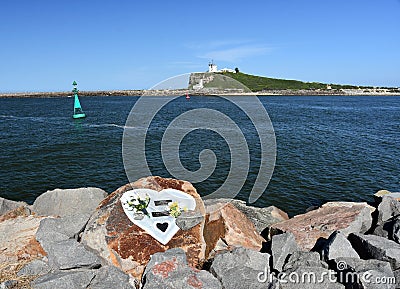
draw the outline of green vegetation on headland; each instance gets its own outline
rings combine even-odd
[[[251,91],[256,92],[270,90],[329,90],[352,89],[374,89],[370,86],[339,85],[340,84],[329,84],[317,82],[304,82],[296,80],[279,79],[259,76],[247,74],[239,72],[238,73],[228,72],[224,72],[220,74],[230,77],[238,81],[250,89]],[[397,90],[395,92],[399,92],[398,88],[385,88],[383,87],[379,89]]]

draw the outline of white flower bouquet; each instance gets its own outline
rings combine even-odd
[[[140,196],[137,194],[133,196],[126,202],[126,203],[132,211],[140,217],[140,215],[147,215],[149,218],[150,216],[148,212],[147,209],[150,201],[150,197],[146,194],[145,196]]]

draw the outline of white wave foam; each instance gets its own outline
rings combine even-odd
[[[122,125],[114,124],[89,124],[86,126],[93,128],[110,127],[115,127],[123,129],[133,129],[136,127]]]

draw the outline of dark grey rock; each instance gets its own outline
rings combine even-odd
[[[51,218],[45,218],[47,219],[42,219],[40,222],[39,227],[35,235],[35,236],[37,240],[41,245],[44,249],[47,252],[49,247],[52,243],[70,239],[70,237],[65,234],[64,233],[62,229],[57,229],[55,224],[59,221],[56,220]]]
[[[378,206],[377,208],[378,212],[378,225],[384,223],[390,219],[399,215],[400,215],[400,202],[393,198],[389,196],[383,196],[381,202]]]
[[[50,273],[42,276],[31,282],[31,287],[34,289],[73,289],[83,289],[90,288],[89,286],[92,280],[95,278],[96,270],[70,270],[68,271],[59,271],[54,273]]]
[[[346,287],[342,284],[336,282],[335,278],[335,271],[320,267],[300,267],[286,275],[280,275],[280,287],[278,288],[285,289],[305,289],[303,288],[312,289],[343,289]]]
[[[175,222],[178,227],[183,230],[188,230],[199,224],[204,220],[204,216],[198,211],[188,211],[186,212],[182,212],[182,214],[177,218],[176,218]]]
[[[323,268],[328,269],[328,264],[320,259],[320,254],[317,252],[309,252],[297,251],[290,255],[290,256],[287,261],[287,263],[283,266],[283,270],[287,273],[295,271],[301,267],[319,267]]]
[[[18,202],[6,199],[0,197],[0,216],[10,211],[20,207],[28,207],[27,203],[23,202]]]
[[[130,277],[119,269],[113,266],[104,266],[99,269],[87,270],[80,269],[76,270],[57,271],[49,273],[37,279],[31,283],[32,288],[36,289],[73,288],[107,289],[131,289],[136,288],[130,284]]]
[[[395,284],[394,275],[388,262],[371,259],[369,260],[365,260],[357,258],[338,258],[332,261],[337,272],[337,277],[340,282],[346,285],[346,288],[370,288],[377,289],[381,288],[390,289],[395,288]],[[379,281],[385,281],[381,284],[378,284]]]
[[[282,271],[283,267],[286,262],[288,257],[295,252],[300,250],[296,242],[294,235],[291,233],[283,233],[285,234],[275,235],[272,237],[271,246],[272,263],[275,270]]]
[[[90,289],[129,289],[136,288],[130,284],[130,276],[126,274],[119,269],[113,266],[104,266],[97,270],[95,270],[96,274],[95,278],[93,280],[90,284]]]
[[[90,214],[79,214],[57,218],[47,218],[42,220],[38,229],[36,233],[36,238],[42,245],[46,246],[46,243],[56,242],[72,238],[78,239],[79,235],[84,229],[90,217]]]
[[[227,252],[219,254],[215,257],[211,267],[211,271],[214,271],[216,275],[222,275],[224,270],[237,268],[239,266],[245,266],[256,270],[261,271],[265,270],[265,267],[269,265],[270,255],[267,253],[260,253],[260,252],[242,247],[237,247],[232,250],[232,252]]]
[[[324,246],[321,253],[322,258],[326,261],[340,257],[350,257],[359,258],[358,254],[353,248],[350,242],[345,235],[338,231],[334,231],[330,236]]]
[[[374,235],[386,238],[395,241],[396,243],[400,243],[400,216],[399,216],[391,218],[382,224],[378,224],[374,229],[372,233]]]
[[[272,283],[274,280],[269,278],[269,261],[270,255],[266,253],[262,253],[241,247],[237,247],[231,252],[227,252],[219,254],[215,257],[210,269],[210,272],[221,281],[224,289],[239,288],[267,288],[268,283]],[[258,277],[261,273],[265,279],[265,282],[259,282]]]
[[[5,281],[1,283],[0,284],[0,289],[9,289],[16,288],[15,285],[16,287],[17,281],[15,280],[8,280],[6,281]]]
[[[391,239],[397,243],[400,244],[400,217],[396,217],[392,222],[392,228],[390,234]]]
[[[61,241],[50,243],[47,248],[43,248],[48,252],[48,263],[51,268],[63,270],[79,268],[99,268],[101,265],[101,259],[97,256],[91,252],[87,250],[84,246],[73,239],[69,239]]]
[[[361,258],[366,259],[375,259],[389,262],[393,270],[396,270],[400,268],[400,245],[395,242],[379,236],[372,235],[350,234],[349,239],[352,244],[354,249],[357,251]]]
[[[177,262],[174,262],[182,266],[186,266],[188,264],[185,251],[182,250],[184,249],[178,248],[174,248],[168,250],[164,252],[156,253],[151,256],[150,260],[146,266],[145,270],[143,275],[146,275],[149,271],[152,268],[157,264],[159,264],[173,259]]]
[[[395,281],[395,284],[396,285],[395,288],[400,288],[400,270],[396,270],[394,271],[393,272],[396,283]]]
[[[183,275],[184,282],[183,283],[182,287],[171,287],[173,288],[177,288],[184,289],[188,288],[193,289],[197,288],[208,289],[223,289],[222,285],[221,284],[210,272],[203,270],[199,271],[194,274],[192,269],[189,270],[191,271],[186,270],[183,272],[187,272],[187,276]],[[169,284],[179,284],[180,282],[179,278],[181,277],[177,276],[173,278],[178,280],[174,281],[176,282],[172,282]],[[159,288],[161,287],[157,287],[157,289]]]
[[[221,282],[224,289],[247,289],[249,288],[254,289],[277,288],[276,279],[270,274],[268,270],[264,271],[255,270],[255,269],[244,266],[240,266],[238,263],[236,268],[227,270],[224,272],[222,276],[218,276],[218,278]]]
[[[376,225],[371,234],[382,237],[387,238],[389,238],[390,230],[391,232],[392,228],[391,221],[387,222],[386,222],[383,224]]]
[[[151,256],[149,263],[147,264],[143,278],[143,285],[142,289],[157,289],[161,288],[166,289],[181,289],[192,288],[215,289],[222,289],[221,283],[211,274],[208,272],[203,270],[199,271],[191,268],[187,265],[186,255],[183,250],[179,248],[175,248],[162,253],[157,253]]]
[[[42,275],[47,274],[51,270],[47,263],[42,260],[33,260],[33,261],[24,266],[19,272],[18,270],[17,276],[31,276]]]
[[[58,216],[62,217],[72,215],[83,215],[92,214],[101,201],[108,195],[104,190],[97,188],[79,188],[77,189],[57,189],[45,192],[36,199],[32,207],[32,211],[41,216]]]

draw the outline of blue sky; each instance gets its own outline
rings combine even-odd
[[[0,4],[0,92],[29,91],[59,91],[70,90],[72,81],[77,80],[80,90],[131,89],[146,89],[165,79],[178,74],[207,70],[208,63],[212,58],[219,67],[239,68],[242,72],[271,77],[331,83],[400,87],[400,0],[319,0],[201,1],[87,0],[83,1],[3,0]]]

